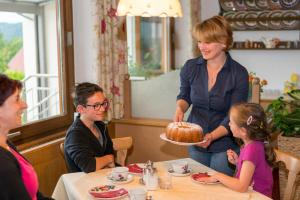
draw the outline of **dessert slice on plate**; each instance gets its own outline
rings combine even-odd
[[[209,178],[211,175],[211,173],[207,172],[201,173],[203,172],[197,172],[199,173],[192,174],[191,177],[193,181],[193,182],[203,184],[215,184],[220,183],[219,181],[211,182],[203,181],[203,178]]]
[[[101,185],[92,188],[88,191],[91,196],[95,199],[100,200],[110,200],[121,199],[129,195],[127,190],[123,188],[119,188],[113,185]]]

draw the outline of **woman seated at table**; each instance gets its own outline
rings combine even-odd
[[[68,130],[67,133],[64,146],[65,156],[68,166],[69,172],[80,172],[82,171],[88,173],[107,167],[114,167],[113,145],[107,129],[106,125],[103,121],[109,105],[108,101],[104,95],[102,88],[95,84],[86,82],[77,85],[75,89],[74,98],[74,104],[79,115]]]
[[[43,197],[38,191],[38,177],[33,167],[16,149],[8,140],[7,136],[10,130],[19,127],[22,121],[22,116],[23,110],[27,108],[26,103],[21,99],[20,94],[22,87],[21,82],[8,78],[6,75],[0,74],[0,178],[0,200],[31,200],[52,199]]]

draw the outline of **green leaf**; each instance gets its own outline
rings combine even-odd
[[[294,90],[293,90],[287,93],[290,97],[296,100],[300,100],[300,89],[296,89]]]

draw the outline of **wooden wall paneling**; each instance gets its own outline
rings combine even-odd
[[[140,120],[136,123],[119,123],[116,121],[114,122],[115,126],[115,136],[120,137],[131,136],[133,139],[133,147],[130,151],[127,157],[127,163],[144,162],[148,160],[157,161],[169,160],[181,158],[188,157],[188,151],[186,146],[181,146],[169,143],[164,141],[160,139],[160,135],[165,131],[165,128],[168,122],[160,123],[154,126],[149,122],[152,120],[145,120],[144,126]]]
[[[111,138],[115,138],[115,127],[113,123],[112,122],[108,122],[107,126],[108,132]]]
[[[29,161],[33,166],[37,173],[39,181],[39,188],[42,193],[47,196],[51,196],[54,189],[59,178],[62,174],[67,173],[66,164],[65,166],[65,161],[60,153],[59,144],[64,141],[64,138],[60,138],[43,144],[38,145],[38,146],[21,151],[21,152]]]
[[[125,74],[124,87],[124,118],[127,119],[131,118],[132,117],[131,108],[132,104],[131,103],[131,83],[130,76],[128,73],[126,76]]]

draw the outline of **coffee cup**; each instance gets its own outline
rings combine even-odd
[[[147,193],[145,189],[141,188],[135,188],[130,190],[129,189],[130,200],[144,200],[146,199],[146,195]]]
[[[182,174],[187,173],[188,169],[188,162],[186,161],[177,161],[179,162],[175,162],[171,164],[172,168],[174,172],[175,173]]]
[[[126,167],[117,167],[112,169],[112,173],[111,174],[112,180],[117,181],[123,181],[127,180],[128,176],[129,169]]]

